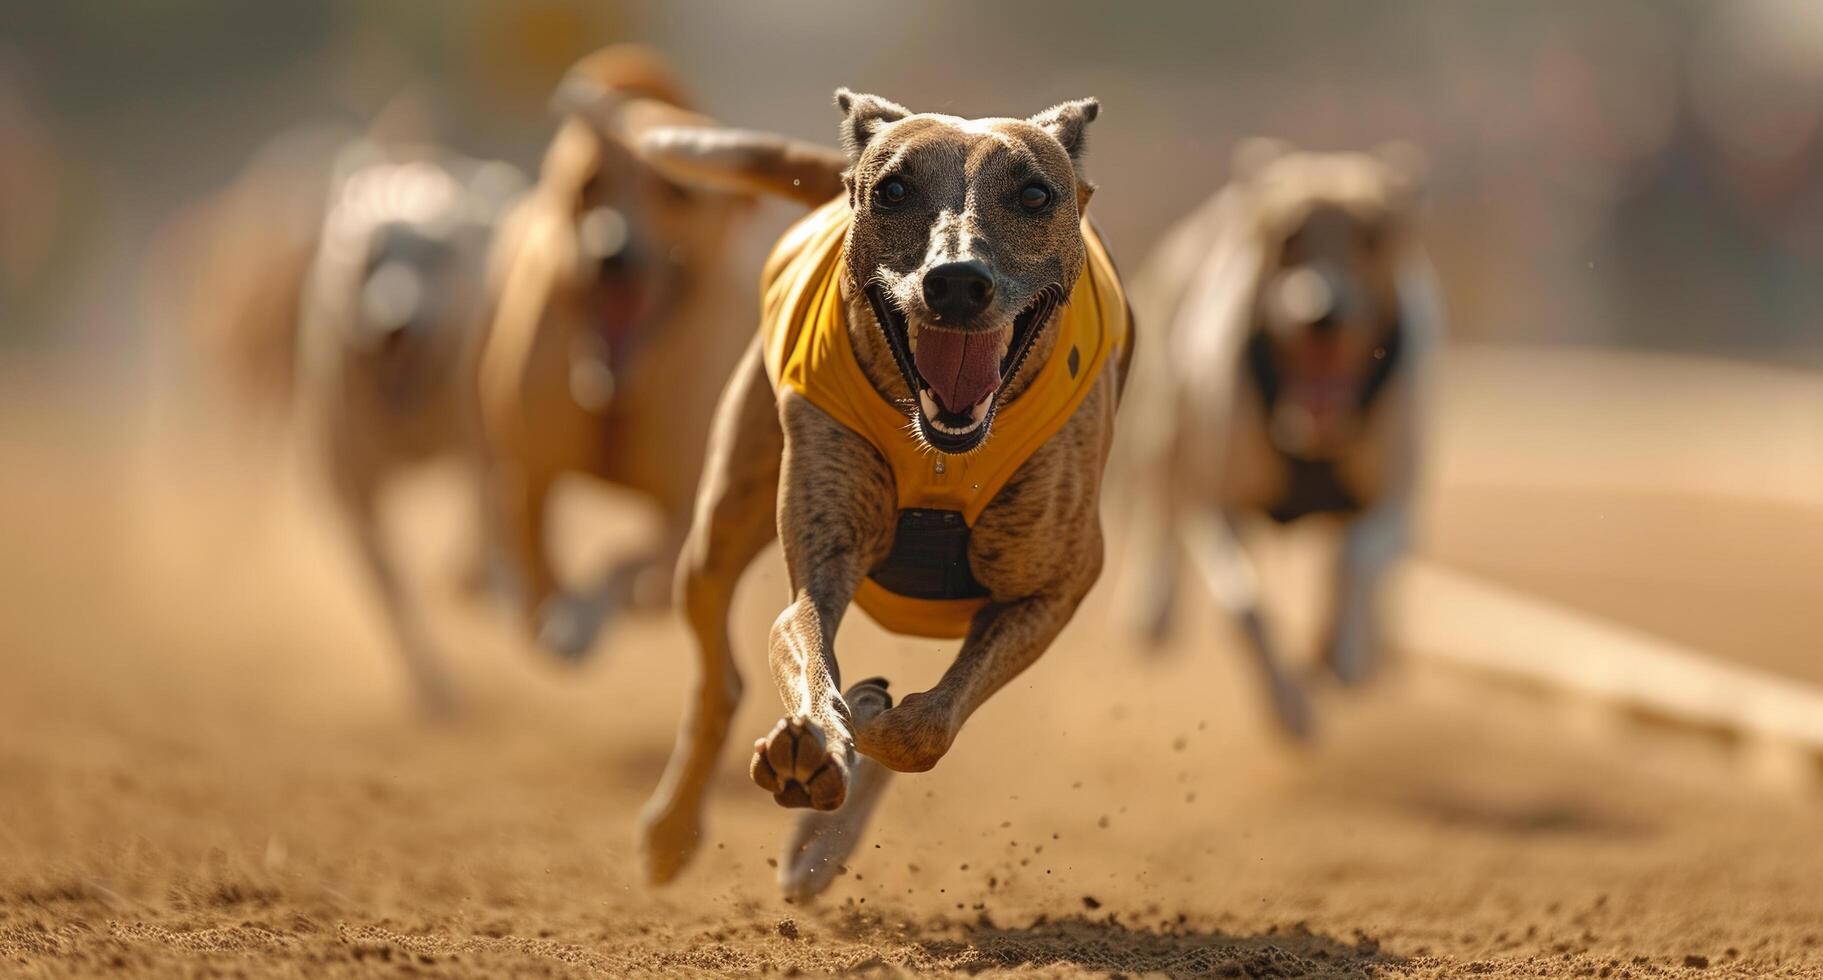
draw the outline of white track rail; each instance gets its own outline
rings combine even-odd
[[[1720,734],[1749,748],[1772,771],[1823,780],[1823,688],[1736,664],[1429,562],[1415,559],[1406,565],[1393,596],[1398,648],[1428,661],[1575,695],[1659,722]]]

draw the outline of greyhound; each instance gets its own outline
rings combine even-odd
[[[1276,142],[1253,140],[1237,148],[1234,181],[1167,235],[1135,280],[1134,296],[1141,315],[1164,333],[1139,368],[1142,396],[1135,408],[1132,474],[1141,489],[1132,543],[1135,574],[1122,584],[1127,618],[1149,639],[1163,639],[1170,627],[1182,552],[1223,609],[1238,619],[1282,729],[1295,738],[1308,738],[1313,724],[1304,689],[1286,670],[1262,615],[1256,574],[1236,531],[1243,517],[1257,513],[1283,524],[1316,514],[1340,515],[1344,522],[1324,664],[1343,683],[1359,683],[1373,671],[1380,637],[1376,604],[1383,574],[1405,545],[1420,444],[1424,383],[1441,329],[1441,307],[1432,271],[1414,226],[1424,161],[1414,148],[1394,143],[1371,153],[1303,154]]]
[[[775,535],[783,544],[792,598],[770,631],[768,655],[785,716],[752,747],[750,778],[784,807],[809,808],[779,871],[786,894],[808,897],[829,884],[893,772],[929,771],[948,752],[967,719],[995,692],[1036,661],[1063,629],[1103,567],[1098,495],[1133,340],[1121,285],[1097,233],[1082,215],[1093,189],[1081,172],[1086,130],[1100,109],[1092,99],[1065,103],[1025,120],[914,113],[886,99],[840,90],[842,155],[759,134],[697,129],[657,130],[646,141],[657,164],[730,186],[800,190],[806,171],[840,175],[842,191],[783,235],[762,276],[762,326],[722,394],[675,590],[698,646],[698,671],[670,765],[642,817],[641,849],[652,880],[674,878],[698,846],[705,790],[742,691],[728,630],[729,604],[741,573]],[[963,640],[953,662],[934,688],[893,701],[879,678],[842,690],[834,637],[851,600],[892,632]]]

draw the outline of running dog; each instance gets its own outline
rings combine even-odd
[[[1163,332],[1139,368],[1144,396],[1134,412],[1134,477],[1142,489],[1135,513],[1133,574],[1125,591],[1128,615],[1149,638],[1161,639],[1169,629],[1177,587],[1180,547],[1220,606],[1237,619],[1264,679],[1279,723],[1295,738],[1308,736],[1312,722],[1304,690],[1288,673],[1263,618],[1255,572],[1236,531],[1243,516],[1261,514],[1280,524],[1322,513],[1344,518],[1324,664],[1342,683],[1358,683],[1372,672],[1380,639],[1376,606],[1382,575],[1405,546],[1420,442],[1423,386],[1443,319],[1433,274],[1414,227],[1423,163],[1416,150],[1398,143],[1370,153],[1300,153],[1275,142],[1253,140],[1237,149],[1234,181],[1167,235],[1134,283],[1139,313]]]
[[[671,567],[685,531],[701,460],[696,450],[708,430],[712,400],[691,394],[730,369],[741,345],[740,321],[751,315],[751,294],[723,273],[730,227],[750,208],[748,195],[700,190],[669,179],[640,159],[638,134],[657,125],[712,125],[689,110],[662,58],[642,46],[615,46],[589,55],[570,70],[553,102],[562,119],[546,155],[536,189],[508,216],[490,262],[494,316],[482,356],[479,385],[485,434],[497,466],[504,548],[529,629],[548,649],[570,659],[584,655],[608,616],[639,598],[665,600]],[[546,551],[552,488],[565,473],[586,474],[635,491],[656,503],[661,517],[655,548],[621,560],[583,592],[563,592]]]
[[[782,806],[811,808],[781,866],[780,883],[790,895],[808,896],[828,885],[885,786],[887,773],[928,771],[949,751],[963,724],[990,696],[1038,659],[1064,627],[1103,567],[1098,495],[1132,343],[1125,295],[1098,235],[1082,215],[1092,190],[1080,169],[1087,127],[1099,112],[1094,100],[1065,103],[1028,119],[970,119],[913,112],[884,99],[840,90],[844,155],[827,163],[846,189],[784,234],[763,271],[762,325],[720,399],[676,593],[698,645],[699,667],[671,763],[642,817],[641,847],[650,878],[661,883],[675,876],[698,846],[704,795],[742,691],[728,629],[729,604],[742,571],[776,535],[784,547],[792,599],[770,631],[768,658],[785,716],[752,747],[750,777]],[[934,688],[892,702],[883,680],[862,681],[843,695],[834,638],[851,601],[894,633],[963,640],[958,655]],[[719,173],[728,185],[793,190],[816,151],[756,134],[678,130],[651,134],[652,157],[700,178]]]
[[[468,161],[431,148],[383,146],[363,140],[342,153],[301,306],[299,395],[304,422],[325,463],[336,500],[349,522],[359,553],[423,703],[434,711],[449,707],[452,698],[427,632],[407,595],[386,547],[378,513],[381,492],[402,469],[456,454],[467,459],[482,499],[482,530],[487,534],[486,472],[474,395],[475,364],[486,316],[483,280],[487,249],[497,218],[526,182],[510,164]]]

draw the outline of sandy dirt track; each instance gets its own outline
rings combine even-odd
[[[1100,587],[1055,650],[981,712],[937,771],[897,782],[869,839],[822,903],[791,907],[776,897],[770,864],[792,819],[744,781],[744,755],[729,752],[703,852],[676,887],[651,891],[634,871],[631,822],[668,752],[686,668],[682,629],[663,616],[626,621],[581,670],[553,668],[489,611],[457,601],[446,568],[464,545],[444,532],[462,504],[432,480],[413,497],[406,533],[469,709],[458,721],[430,726],[416,718],[331,528],[271,479],[220,486],[220,466],[144,445],[132,412],[10,377],[0,449],[0,977],[548,977],[805,975],[1491,977],[1823,976],[1823,792],[1754,782],[1723,743],[1591,721],[1584,709],[1411,665],[1361,697],[1323,696],[1323,741],[1299,753],[1269,736],[1225,624],[1196,602],[1168,655],[1146,658],[1105,621],[1110,589]],[[1454,432],[1424,533],[1431,558],[1606,617],[1811,681],[1823,681],[1820,508],[1709,485],[1676,493],[1583,475],[1516,485]],[[749,691],[735,733],[756,736],[778,716],[759,647],[784,587],[776,556],[749,574],[735,617]],[[855,615],[842,635],[845,669],[916,690],[942,669],[945,647],[886,636]],[[575,546],[637,532],[638,519],[610,504],[574,514]],[[1453,383],[1447,401],[1475,420],[1473,399],[1500,386]]]

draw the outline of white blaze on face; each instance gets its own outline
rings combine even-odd
[[[1333,289],[1323,275],[1308,267],[1299,267],[1280,274],[1270,293],[1270,308],[1273,314],[1272,325],[1277,332],[1290,334],[1307,325],[1318,322],[1335,310],[1336,300]]]
[[[578,237],[582,250],[590,259],[598,261],[616,256],[623,251],[629,241],[629,224],[620,211],[610,207],[600,207],[588,211],[578,223]]]
[[[403,261],[389,260],[380,265],[362,286],[360,300],[360,325],[369,336],[363,339],[372,340],[406,327],[419,315],[426,298],[426,287],[419,272]]]
[[[930,229],[925,263],[927,267],[954,261],[964,260],[971,255],[973,236],[970,226],[972,216],[965,211],[960,213],[948,209],[938,213]]]

